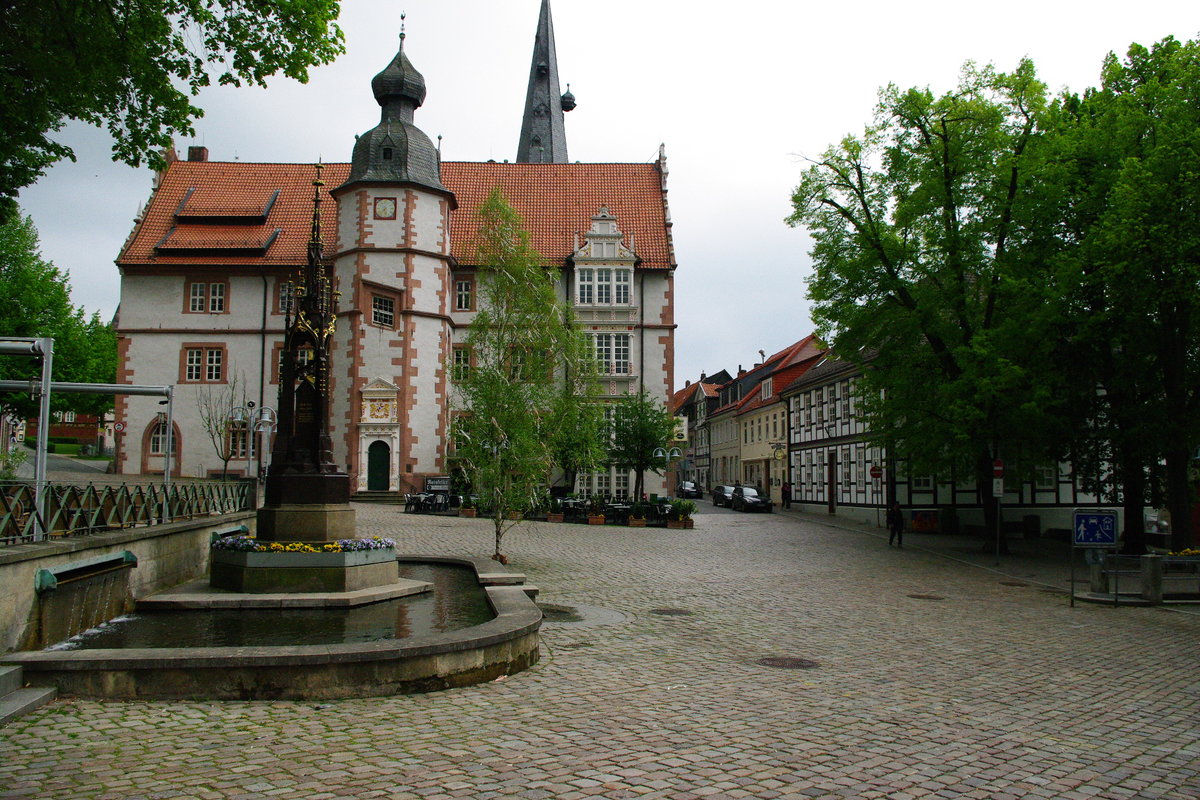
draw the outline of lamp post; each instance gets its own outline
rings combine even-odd
[[[671,463],[682,457],[682,451],[677,447],[673,446],[668,449],[661,447],[656,448],[652,454],[655,459],[663,459],[666,470],[669,472]]]
[[[246,442],[248,462],[247,467],[248,475],[257,479],[266,462],[260,463],[259,470],[254,468],[256,457],[260,451],[256,441],[259,434],[267,434],[265,438],[269,446],[270,435],[276,430],[278,420],[276,411],[268,406],[256,407],[255,401],[248,401],[245,406],[233,407],[228,418],[229,423],[246,427]]]

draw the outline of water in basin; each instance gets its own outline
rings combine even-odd
[[[56,649],[219,647],[249,647],[347,643],[406,638],[461,629],[484,623],[495,616],[472,569],[451,565],[400,562],[400,577],[433,583],[433,591],[352,608],[300,609],[208,609],[157,611],[142,611],[114,619],[49,648]]]

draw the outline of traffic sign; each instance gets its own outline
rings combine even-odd
[[[126,423],[122,421],[114,422],[114,428],[115,432],[119,433],[124,432],[126,427]]]
[[[1077,509],[1073,516],[1073,545],[1079,547],[1095,547],[1114,548],[1117,544],[1117,511],[1110,509]]]
[[[1002,460],[997,458],[993,462],[993,478],[1004,478],[1004,464]]]
[[[877,465],[870,467],[870,477],[873,479],[878,480],[883,476],[883,471],[881,467]]]

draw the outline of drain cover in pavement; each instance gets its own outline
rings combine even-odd
[[[545,620],[552,622],[578,622],[582,620],[582,617],[574,607],[549,604],[538,604]]]
[[[694,613],[686,609],[674,608],[658,608],[654,609],[651,609],[650,613],[658,615],[671,616],[684,616],[691,615]]]
[[[755,663],[764,666],[783,669],[811,669],[819,666],[818,662],[811,660],[797,657],[777,656],[775,657],[766,657],[758,659]]]
[[[907,595],[909,598],[925,600],[944,600],[946,597],[934,594],[916,593],[912,593]]]

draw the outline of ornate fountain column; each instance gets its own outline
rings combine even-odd
[[[312,224],[307,263],[293,286],[294,312],[285,317],[285,335],[280,377],[278,427],[265,484],[265,506],[258,513],[258,539],[269,541],[292,542],[325,542],[354,537],[355,514],[349,503],[349,478],[333,461],[329,429],[329,407],[330,341],[335,328],[337,292],[332,287],[332,273],[323,262],[320,223],[320,167],[318,163],[314,187]]]

